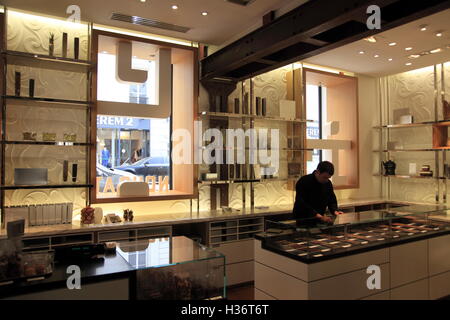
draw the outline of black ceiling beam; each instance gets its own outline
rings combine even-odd
[[[431,0],[416,2],[405,0],[342,0],[338,1],[320,0],[312,0],[284,15],[271,23],[260,28],[202,60],[202,79],[211,79],[217,77],[224,77],[241,80],[269,71],[290,63],[297,61],[387,30],[448,8],[450,7],[450,0]],[[369,30],[365,24],[367,6],[374,4],[380,6],[381,10],[382,26],[381,30]],[[266,60],[275,61],[269,65]]]

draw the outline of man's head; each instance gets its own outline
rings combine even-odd
[[[334,173],[334,167],[332,163],[328,161],[323,161],[318,164],[317,168],[314,172],[314,174],[318,182],[323,184],[327,183]]]

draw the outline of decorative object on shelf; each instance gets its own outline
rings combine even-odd
[[[81,224],[93,224],[94,222],[94,215],[95,209],[89,206],[84,208],[81,211]]]
[[[258,164],[254,164],[253,167],[253,178],[256,179],[261,179],[261,166]]]
[[[413,122],[413,116],[409,114],[408,115],[404,115],[400,116],[399,121],[400,124],[412,124]]]
[[[256,109],[256,115],[259,116],[261,115],[261,97],[256,97],[255,107]]]
[[[48,168],[14,168],[14,185],[46,185],[48,182]]]
[[[409,175],[416,175],[417,173],[417,167],[416,163],[409,163]]]
[[[66,160],[64,160],[63,163],[63,181],[66,182],[67,182],[68,178],[68,168],[69,162]]]
[[[294,163],[288,163],[288,175],[291,176],[296,176],[301,174],[301,167],[300,163],[296,162]]]
[[[67,57],[68,43],[68,34],[64,32],[63,34],[62,41],[62,57],[66,58]]]
[[[75,144],[77,136],[76,134],[68,134],[64,133],[63,136],[63,141],[66,142],[74,142]]]
[[[203,173],[201,174],[201,178],[204,182],[205,181],[217,180],[218,178],[218,174],[216,173]]]
[[[74,59],[77,60],[79,59],[79,39],[80,38],[76,37],[74,39]]]
[[[54,56],[54,43],[55,35],[52,33],[50,33],[49,42],[49,56],[52,57]]]
[[[133,213],[133,211],[129,209],[125,209],[123,214],[123,218],[125,222],[132,222],[134,218]]]
[[[44,131],[42,140],[48,142],[55,142],[56,140],[56,133],[51,133],[45,132]]]
[[[29,226],[53,225],[62,224],[70,224],[72,221],[72,217],[73,203],[58,203],[54,204],[35,205],[27,206],[29,221]]]
[[[118,184],[117,189],[117,196],[122,197],[148,197],[150,192],[149,186],[148,182],[136,181],[123,181]]]
[[[19,72],[15,72],[15,96],[20,96],[21,86],[21,73]]]
[[[444,99],[443,100],[442,102],[443,106],[443,112],[444,120],[450,120],[450,103]]]
[[[32,98],[34,97],[35,81],[34,79],[29,79],[29,97]]]
[[[232,208],[230,207],[225,206],[221,206],[222,211],[225,213],[232,213]]]
[[[386,162],[382,161],[382,163],[384,167],[385,171],[385,175],[395,175],[395,173],[396,165],[394,161],[390,160],[389,160]]]
[[[101,224],[103,219],[103,212],[102,208],[98,207],[97,207],[95,208],[94,209],[94,223],[97,224]]]
[[[261,109],[262,116],[266,116],[267,108],[267,100],[266,98],[262,98],[262,111]]]
[[[234,112],[237,114],[241,113],[240,112],[240,102],[239,98],[235,98],[234,101]]]
[[[430,170],[430,165],[422,165],[421,170],[419,173],[420,176],[433,176],[433,171]]]
[[[245,114],[249,114],[249,94],[247,91],[244,95],[243,108],[243,112],[241,113]]]
[[[280,117],[286,119],[295,119],[296,117],[296,102],[292,100],[280,100]]]
[[[23,132],[23,140],[28,141],[36,141],[37,137],[37,133],[35,132]]]
[[[401,108],[393,110],[393,116],[394,124],[401,124],[401,120],[400,119],[404,116],[408,116],[412,113],[411,112],[409,108]]]
[[[72,182],[76,182],[77,180],[77,176],[78,166],[75,162],[73,165],[72,163]]]
[[[105,217],[105,222],[108,223],[118,223],[122,222],[121,218],[118,215],[114,214],[107,214]]]

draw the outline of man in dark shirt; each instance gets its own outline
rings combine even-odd
[[[324,214],[325,213],[327,206],[331,214],[336,215],[342,214],[342,212],[338,210],[337,200],[330,179],[334,173],[334,167],[332,163],[327,161],[323,161],[318,164],[317,168],[312,174],[306,175],[300,178],[296,185],[296,197],[293,212],[294,217],[302,220],[298,220],[297,225],[312,226],[320,222],[327,223],[331,223],[332,219]]]

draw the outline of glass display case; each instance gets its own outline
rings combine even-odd
[[[262,240],[262,248],[308,263],[320,261],[399,244],[446,234],[450,234],[450,210],[443,206],[419,206],[415,205],[386,209],[344,214],[331,218],[331,223],[323,224],[311,219],[302,219],[278,222],[272,221],[266,221],[266,232],[257,237]]]
[[[225,258],[222,254],[185,237],[179,236],[117,243],[116,254],[122,257],[136,273],[136,300],[188,300],[221,299],[226,297]]]

